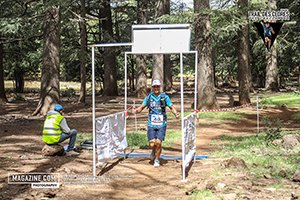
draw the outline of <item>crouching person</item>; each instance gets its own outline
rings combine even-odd
[[[53,109],[48,112],[45,120],[43,129],[42,138],[43,142],[44,142],[49,145],[58,144],[64,141],[69,138],[69,143],[68,147],[65,151],[66,155],[71,156],[76,156],[80,154],[74,151],[77,133],[77,129],[70,129],[64,116],[63,115],[63,108],[60,104],[56,104]]]

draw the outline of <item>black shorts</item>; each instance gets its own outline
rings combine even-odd
[[[148,141],[155,139],[159,139],[160,141],[164,141],[166,133],[166,126],[160,128],[156,128],[148,126],[147,137],[148,135]]]
[[[271,36],[265,35],[265,39],[266,37],[269,38],[271,41],[272,37]]]

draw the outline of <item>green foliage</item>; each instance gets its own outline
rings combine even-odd
[[[229,111],[225,112],[210,112],[198,113],[198,117],[201,119],[210,119],[227,120],[236,121],[241,120],[242,116],[242,115],[233,111]]]
[[[300,91],[298,90],[296,91],[294,91],[293,94],[297,96],[300,96]]]
[[[285,105],[289,107],[300,107],[300,96],[296,93],[288,93],[286,94],[279,94],[275,96],[267,97],[261,99],[260,105],[267,106],[275,106],[280,107],[283,105]]]
[[[222,135],[219,139],[226,142],[226,147],[225,145],[224,149],[220,152],[215,153],[219,155],[221,154],[224,156],[223,154],[227,151],[228,151],[233,154],[230,155],[242,155],[246,153],[252,146],[265,147],[266,145],[263,135],[264,134],[262,134],[257,137],[253,136],[235,137],[230,136]],[[228,156],[226,155],[225,155],[226,157]]]
[[[253,167],[251,171],[253,172],[256,177],[262,177],[267,174],[270,174],[272,177],[280,179],[281,178],[286,178],[281,176],[280,171],[282,170],[286,171],[288,178],[292,177],[292,176],[295,172],[297,170],[297,166],[296,162],[299,161],[300,157],[299,156],[295,154],[291,155],[284,153],[284,154],[268,156],[267,155],[263,156],[259,156],[255,157],[254,155],[248,158],[249,166]],[[286,158],[287,155],[290,158]]]
[[[131,148],[138,148],[143,149],[148,148],[148,144],[147,133],[146,131],[139,131],[135,132],[128,132],[127,134],[127,138],[128,146]],[[169,129],[167,129],[165,140],[163,143],[163,147],[170,147],[176,142],[180,140],[181,136],[181,133],[182,132]]]
[[[282,121],[278,119],[273,120],[267,117],[266,117],[262,119],[262,120],[266,127],[265,131],[264,129],[265,135],[265,140],[268,145],[272,143],[274,140],[282,138],[281,132],[282,122]]]
[[[17,76],[24,76],[28,75],[31,79],[38,74],[39,70],[39,65],[41,62],[41,52],[39,48],[41,44],[39,40],[42,36],[40,30],[42,26],[41,20],[43,19],[38,17],[41,10],[38,6],[41,2],[34,2],[28,3],[21,1],[7,1],[0,5],[2,9],[0,13],[0,42],[3,43],[4,55],[4,63],[3,61],[5,76],[11,79],[18,78]]]
[[[179,130],[167,129],[166,134],[165,141],[163,143],[163,147],[167,147],[165,148],[171,147],[175,144],[174,143],[181,141],[181,130]]]
[[[299,49],[300,41],[299,29],[300,17],[300,5],[297,1],[289,0],[277,0],[278,7],[284,8],[288,8],[291,14],[290,19],[292,20],[289,22],[285,22],[282,27],[279,35],[277,41],[279,45],[279,56],[278,63],[281,76],[286,77],[297,76],[298,72],[298,67],[300,64],[300,47]]]
[[[288,179],[292,176],[298,168],[300,160],[300,149],[296,149],[293,151],[287,150],[279,146],[267,145],[266,134],[262,133],[257,136],[247,136],[241,137],[227,136],[223,136],[218,139],[222,140],[224,144],[222,150],[214,152],[212,156],[223,157],[221,158],[238,157],[243,159],[246,163],[250,171],[250,173],[257,177],[262,177],[267,174],[269,174],[275,178],[282,178],[280,171],[283,170],[286,172]],[[288,134],[295,133],[295,131],[285,131],[284,134]],[[296,133],[300,134],[297,130]]]
[[[79,133],[78,135],[77,133],[76,141],[76,145],[79,146],[80,144],[81,143],[85,141],[91,141],[93,140],[93,136],[92,133]]]
[[[61,91],[61,96],[64,97],[74,97],[76,95],[76,91],[72,88],[66,88],[66,89]]]
[[[291,119],[296,120],[300,120],[300,112],[296,113],[291,115]]]
[[[144,132],[140,131],[136,131],[138,132],[129,132],[127,135],[127,139],[128,145],[130,148],[137,149],[144,149],[148,147],[148,143],[147,136],[145,130]]]
[[[60,80],[67,81],[80,81],[80,57],[79,12],[79,2],[67,0],[52,0],[45,5],[42,1],[4,1],[0,3],[1,8],[0,17],[0,42],[4,43],[4,69],[6,78],[13,79],[15,71],[21,71],[26,79],[40,79],[42,62],[43,44],[43,13],[51,6],[61,6],[61,46],[60,53],[61,75]],[[216,82],[234,82],[237,78],[237,49],[238,35],[242,22],[241,13],[250,10],[266,10],[266,1],[251,0],[248,7],[244,9],[239,8],[236,3],[227,4],[222,1],[212,6],[212,10],[201,10],[200,14],[209,14],[211,22],[211,30],[208,34],[212,36],[213,54],[213,63],[215,67]],[[278,63],[281,80],[297,75],[300,64],[300,50],[299,46],[300,38],[298,24],[300,23],[299,4],[292,0],[277,0],[277,8],[288,8],[291,13],[291,21],[284,24],[277,38],[278,48]],[[137,8],[137,1],[130,0],[128,1],[116,1],[111,3],[114,37],[111,41],[118,42],[131,42],[131,25],[136,24]],[[260,87],[264,86],[266,59],[266,49],[253,24],[249,22],[250,32],[250,47],[251,67],[254,85]],[[86,5],[87,15],[88,45],[102,42],[103,33],[100,27],[102,22],[99,13],[100,5],[98,1],[91,1]],[[180,0],[171,1],[171,14],[161,16],[157,23],[190,23],[192,28],[195,18],[195,12]],[[99,48],[95,51],[96,82],[104,82],[103,61],[103,49]],[[124,61],[123,48],[116,48],[117,58],[118,80],[122,80],[124,76]],[[194,55],[185,55],[185,73],[194,74]],[[173,67],[172,72],[175,78],[179,73],[179,55],[172,55],[171,58]],[[154,23],[155,1],[149,1],[148,11],[148,23]],[[87,61],[87,78],[91,81],[91,57],[88,52]],[[132,67],[129,71],[135,72],[136,68],[134,58],[128,61]],[[194,33],[192,32],[191,49],[195,49]],[[149,66],[148,72],[151,73],[152,67],[151,58],[147,57]],[[281,82],[287,86],[288,83]],[[90,46],[87,51],[90,52]]]
[[[193,23],[194,21],[194,15],[193,11],[185,11],[187,12],[182,12],[175,15],[165,15],[161,16],[158,20],[159,23],[173,24],[182,23]]]
[[[170,111],[171,112],[167,112],[167,119],[176,119],[176,116]],[[190,115],[192,112],[184,112],[184,116]],[[180,115],[180,110],[177,110],[178,113],[179,111],[179,115]],[[180,116],[178,116],[180,117],[182,116]]]
[[[22,19],[20,18],[11,19],[9,18],[1,18],[0,21],[0,31],[5,34],[14,34],[20,31],[19,29],[21,28],[22,24]]]
[[[267,62],[266,57],[266,49],[263,42],[258,34],[258,33],[254,24],[250,24],[250,44],[252,52],[253,59],[251,59],[252,70],[253,82],[255,86],[260,87],[264,87],[265,82],[266,70],[265,70]]]
[[[236,8],[229,8],[231,9],[218,10],[214,10],[211,14],[211,20],[212,28],[211,32],[213,40],[213,62],[216,66],[216,70],[215,72],[219,80],[222,80],[222,82],[230,82],[236,77],[237,69],[237,49],[231,47],[237,44],[237,37],[240,26],[241,20],[239,16]]]
[[[217,195],[216,195],[210,190],[204,189],[204,190],[193,192],[191,197],[189,198],[193,200],[204,199],[217,200],[221,200],[222,198]]]

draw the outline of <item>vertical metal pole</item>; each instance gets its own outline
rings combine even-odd
[[[130,46],[133,44],[131,43],[118,43],[114,44],[107,44],[93,45],[92,48],[92,95],[93,113],[93,175],[95,178],[96,174],[96,137],[95,120],[96,116],[95,118],[95,60],[94,62],[95,56],[95,47],[103,47],[122,46]],[[127,110],[127,55],[125,51],[125,110]],[[126,116],[125,118],[125,124],[126,122]],[[126,125],[125,127],[125,133],[126,131]]]
[[[260,97],[256,96],[256,100],[257,114],[257,135],[258,135],[260,130],[258,129],[260,129],[259,124],[259,98]]]
[[[184,102],[183,83],[183,55],[184,54],[180,53],[180,78],[181,96],[181,120],[182,138],[182,181],[185,181],[185,148],[184,131]]]
[[[125,100],[124,104],[125,102],[124,109],[125,107],[125,112],[128,112],[127,107],[127,52],[125,52],[125,67],[124,65],[125,71],[124,85],[125,89],[124,87],[125,92],[124,95],[125,97],[124,102]],[[124,128],[125,134],[126,136],[127,129],[126,124],[127,126],[127,118],[125,115],[125,124]],[[126,157],[126,152],[125,152],[126,150],[124,149],[124,160]]]
[[[124,97],[125,95],[125,110],[127,110],[127,52],[125,52],[125,67],[124,65],[125,71],[124,85],[125,89],[124,87],[125,92]]]
[[[197,103],[198,93],[197,95],[198,91],[198,51],[196,51],[195,54],[195,81],[194,80],[195,84],[195,89],[194,94],[195,92],[194,101],[194,110],[197,110]],[[197,113],[195,113],[194,123],[195,129],[195,143],[194,141],[195,145],[196,149],[195,148],[194,162],[196,161],[195,156],[197,151],[196,142],[196,135],[197,131],[196,127],[197,127],[196,125]]]
[[[92,99],[93,111],[92,115],[93,121],[92,120],[93,126],[93,176],[96,177],[96,140],[95,123],[95,59],[94,61],[95,57],[95,48],[96,47],[92,46]]]

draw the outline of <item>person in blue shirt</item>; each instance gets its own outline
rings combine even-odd
[[[151,156],[151,160],[154,160],[154,167],[160,167],[160,160],[159,160],[162,150],[162,142],[164,141],[166,132],[167,122],[166,107],[170,108],[172,113],[176,116],[177,120],[179,118],[179,114],[176,110],[168,95],[160,92],[160,88],[161,84],[159,80],[153,80],[152,85],[152,91],[143,101],[142,105],[134,109],[133,108],[133,113],[140,113],[146,106],[149,110],[148,119],[148,126],[147,135],[149,143],[149,146],[152,150]]]
[[[272,39],[272,35],[276,33],[275,32],[274,30],[268,21],[264,23],[265,22],[261,21],[260,22],[263,28],[264,33],[264,37],[265,45],[266,45],[268,50],[270,50],[271,46]]]

